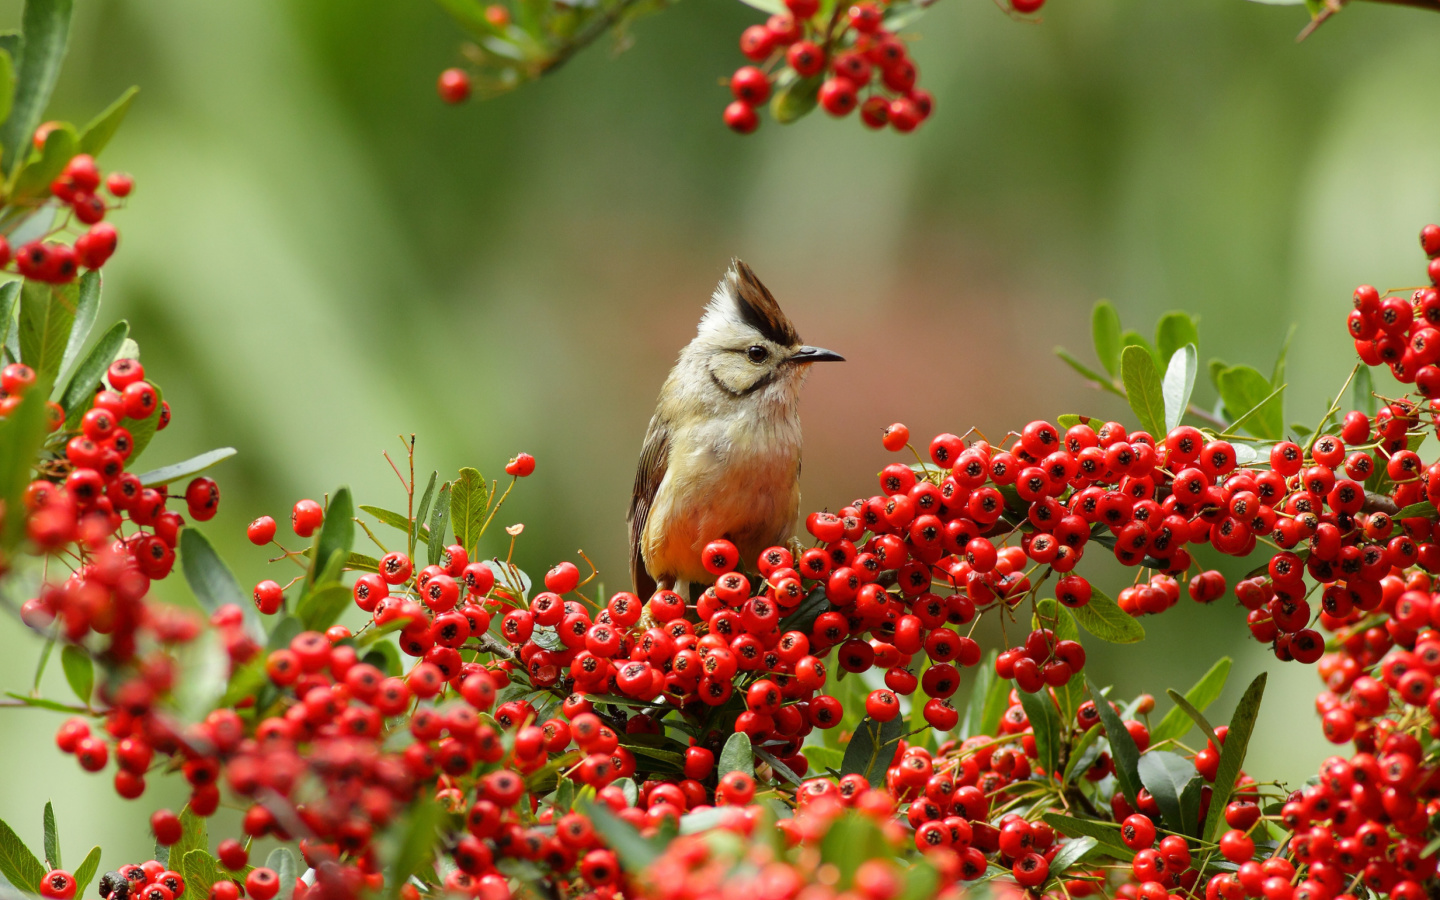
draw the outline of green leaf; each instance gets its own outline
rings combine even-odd
[[[977,668],[976,676],[961,733],[966,737],[981,735],[994,735],[1005,710],[1008,706],[1009,681],[996,678],[994,664],[997,651],[992,651]]]
[[[73,873],[76,883],[76,897],[84,897],[86,891],[98,872],[101,859],[101,850],[100,846],[94,846],[89,852],[80,865]]]
[[[1133,739],[1108,701],[1098,688],[1087,679],[1087,684],[1099,715],[1110,747],[1117,782],[1132,807],[1139,808],[1136,799],[1141,784],[1138,773],[1139,752]]]
[[[616,787],[620,788],[628,806],[635,806],[638,802],[638,788],[633,779],[626,777],[618,780],[614,783]]]
[[[1228,363],[1218,358],[1211,358],[1207,364],[1207,371],[1212,385],[1218,392],[1220,383],[1220,376],[1223,371],[1230,367]]]
[[[55,285],[26,279],[21,291],[19,333],[22,361],[36,371],[38,381],[51,383],[59,373],[76,313],[79,291],[75,284]]]
[[[412,807],[407,820],[403,823],[404,831],[392,861],[389,876],[386,880],[387,895],[393,900],[398,897],[401,887],[421,871],[432,859],[439,840],[439,832],[445,818],[443,807],[431,797],[417,801]]]
[[[1229,657],[1222,657],[1185,693],[1184,698],[1199,711],[1203,711],[1221,695],[1233,662]],[[1178,705],[1167,712],[1158,725],[1151,729],[1151,745],[1157,745],[1162,741],[1182,738],[1189,730],[1192,718]]]
[[[1098,757],[1099,751],[1096,746],[1101,728],[1099,724],[1090,726],[1073,747],[1062,778],[1063,784],[1070,784],[1076,775],[1088,769]],[[1094,754],[1090,753],[1092,747],[1096,748]]]
[[[41,862],[23,843],[8,824],[0,819],[0,874],[13,885],[22,890],[38,893],[39,885],[47,872]]]
[[[1054,351],[1059,358],[1084,378],[1098,387],[1118,396],[1124,396],[1121,390],[1116,387],[1111,379],[1095,371],[1082,363],[1062,347],[1055,347]]]
[[[146,472],[138,476],[143,486],[153,487],[169,483],[192,476],[236,455],[236,449],[231,447],[222,447],[206,452],[177,463]]]
[[[61,663],[67,682],[82,704],[89,706],[94,686],[94,665],[90,656],[80,647],[73,645],[66,645],[61,652]],[[57,868],[61,865],[57,860],[51,859]]]
[[[196,851],[208,852],[209,845],[206,820],[192,812],[188,804],[181,810],[180,819],[182,830],[181,839],[166,849],[167,856],[163,860],[172,870],[181,865],[189,854]]]
[[[801,786],[801,779],[796,773],[776,757],[762,748],[755,748],[754,752],[760,759],[769,765],[774,773],[782,779],[797,787]]]
[[[128,337],[129,326],[127,321],[121,320],[112,325],[101,337],[75,370],[59,401],[67,414],[67,430],[73,430],[78,427],[81,417],[90,407],[95,393],[120,348]],[[1,297],[5,289],[0,289]]]
[[[399,676],[403,670],[403,665],[399,651],[395,644],[389,641],[382,641],[374,645],[363,657],[362,661],[374,666],[389,676]]]
[[[1232,424],[1232,429],[1242,426],[1252,434],[1265,439],[1278,440],[1283,436],[1283,386],[1276,388],[1259,372],[1251,367],[1242,365],[1225,368],[1219,375],[1219,391],[1227,410],[1236,418]]]
[[[66,384],[92,329],[97,316],[101,297],[101,279],[98,270],[91,270],[84,273],[79,280],[77,305],[72,328],[69,332],[55,384],[56,388],[52,399],[60,393],[60,385]]]
[[[4,501],[3,545],[5,549],[13,549],[25,536],[24,520],[26,512],[22,497],[25,488],[31,480],[34,465],[47,433],[47,418],[46,401],[48,385],[42,382],[26,393],[16,410],[0,421],[0,496]]]
[[[23,281],[11,281],[0,286],[0,343],[4,343],[10,355],[18,360],[18,314],[19,298]]]
[[[187,894],[196,899],[208,897],[212,887],[219,878],[219,874],[215,859],[206,850],[194,849],[184,854],[181,860],[181,873],[185,880]]]
[[[477,555],[480,535],[488,505],[488,486],[482,474],[474,468],[464,467],[459,470],[459,476],[452,484],[450,517],[457,543],[464,547],[471,558]]]
[[[1096,840],[1099,846],[1107,854],[1117,859],[1128,861],[1134,858],[1135,852],[1126,847],[1121,838],[1118,825],[1093,821],[1056,813],[1047,812],[1042,815],[1042,819],[1058,832],[1072,838],[1090,837]]]
[[[1137,767],[1137,771],[1141,781],[1151,794],[1160,808],[1163,820],[1170,830],[1183,834],[1193,834],[1197,827],[1198,806],[1191,807],[1181,803],[1190,782],[1201,777],[1194,764],[1182,756],[1168,751],[1152,750],[1140,756]]]
[[[79,152],[79,138],[73,127],[66,123],[57,127],[48,134],[43,147],[39,153],[28,157],[17,172],[12,173],[11,201],[31,207],[39,207],[41,202],[48,198],[50,185],[62,172],[71,159]],[[33,215],[51,215],[51,207],[40,207]]]
[[[883,786],[886,771],[894,754],[898,742],[904,733],[904,718],[897,715],[888,722],[882,723],[868,716],[861,721],[845,750],[841,768],[842,775],[859,774],[865,777],[873,787]]]
[[[1198,329],[1195,320],[1185,312],[1173,311],[1163,315],[1157,324],[1155,346],[1159,359],[1170,360],[1177,351],[1188,344],[1198,344]]]
[[[1200,710],[1193,705],[1182,695],[1172,689],[1167,689],[1166,693],[1183,713],[1200,728],[1209,741],[1217,747],[1221,744],[1216,732]]]
[[[420,527],[424,527],[438,478],[438,471],[433,471],[421,498],[415,517],[415,522],[420,523]],[[413,560],[415,553],[416,535],[412,532],[409,539],[409,549],[408,554]],[[428,544],[428,530],[425,539]]]
[[[1273,386],[1285,383],[1286,364],[1289,350],[1297,327],[1292,323],[1289,327],[1273,368],[1270,382]]]
[[[801,602],[782,619],[780,624],[783,632],[793,630],[808,634],[813,630],[814,623],[822,613],[831,608],[831,604],[825,592],[825,586],[821,584],[812,589]]]
[[[890,857],[891,851],[878,825],[868,817],[848,811],[832,822],[821,841],[821,859],[826,863],[836,866],[840,873],[837,888],[850,888],[855,871],[867,860]]]
[[[1220,749],[1220,758],[1213,786],[1210,809],[1206,822],[1203,837],[1207,840],[1213,839],[1219,832],[1224,821],[1224,808],[1229,802],[1234,789],[1234,782],[1242,767],[1263,695],[1267,675],[1263,672],[1251,682],[1238,704],[1231,720],[1225,742]]]
[[[778,124],[789,124],[809,113],[817,106],[819,90],[824,76],[816,75],[805,78],[787,78],[793,70],[787,69],[781,77],[779,87],[771,102],[771,114]]]
[[[747,733],[737,731],[728,738],[720,755],[717,766],[717,778],[722,777],[732,771],[739,771],[754,777],[753,750],[752,743]]]
[[[1369,367],[1360,362],[1352,382],[1352,404],[1355,409],[1364,412],[1367,416],[1374,417],[1376,410],[1376,399],[1374,395],[1373,379]]]
[[[1146,338],[1133,330],[1126,330],[1121,334],[1122,350],[1122,374],[1123,372],[1123,351],[1125,347],[1134,346],[1142,348],[1150,355],[1157,368],[1164,363],[1154,348]]]
[[[1407,518],[1428,518],[1433,520],[1440,516],[1440,511],[1428,501],[1420,501],[1402,508],[1394,518],[1400,520]]]
[[[132,453],[127,462],[132,464],[148,446],[157,431],[163,402],[163,392],[158,384],[147,378],[147,380],[155,391],[157,400],[155,410],[148,417],[138,420],[128,418],[124,419],[123,423],[131,433],[133,441]]]
[[[784,14],[788,11],[781,0],[740,0],[746,5],[771,15]]]
[[[839,749],[817,745],[811,745],[802,747],[802,753],[810,763],[812,771],[819,772],[832,770],[838,772],[843,762],[843,754]]]
[[[196,526],[192,525],[181,530],[178,545],[181,568],[186,581],[204,610],[212,614],[222,606],[229,604],[237,605],[243,612],[248,632],[257,639],[264,633],[258,612],[250,598],[241,588],[236,578],[205,535]]]
[[[67,713],[83,712],[84,710],[72,705],[67,705],[43,698],[31,697],[22,694],[6,691],[4,696],[22,703],[27,706],[46,709],[58,712]]]
[[[138,87],[132,86],[83,128],[80,138],[80,152],[97,156],[108,144],[123,121],[138,91]]]
[[[427,560],[432,565],[439,564],[445,545],[445,537],[448,529],[450,513],[451,486],[448,482],[441,486],[432,511],[429,524],[430,533],[427,548]]]
[[[51,868],[63,868],[60,846],[52,802],[47,801],[43,811],[43,838],[45,858]]]
[[[275,896],[275,900],[292,900],[294,890],[297,866],[293,853],[287,847],[277,847],[268,856],[266,860],[266,867],[272,869],[278,875],[279,891]],[[398,879],[402,884],[410,878],[408,873],[403,879]]]
[[[0,50],[0,123],[8,118],[13,106],[15,87],[15,77],[14,64],[10,53],[6,50]]]
[[[1021,690],[1020,700],[1034,733],[1038,762],[1043,765],[1047,774],[1052,777],[1057,773],[1059,755],[1059,725],[1057,713],[1048,696],[1042,693],[1032,694]]]
[[[1194,385],[1196,374],[1198,357],[1194,343],[1183,346],[1172,355],[1162,383],[1162,393],[1164,401],[1166,433],[1179,426],[1185,414]]]
[[[1057,640],[1080,640],[1078,627],[1073,616],[1053,598],[1043,598],[1036,605],[1036,612],[1032,618],[1034,628],[1051,628]],[[1073,721],[1079,705],[1083,703],[1084,689],[1080,680],[1072,678],[1064,685],[1052,689],[1060,706],[1059,714],[1062,725]]]
[[[1159,437],[1164,436],[1165,406],[1161,378],[1151,353],[1145,348],[1131,345],[1126,347],[1122,353],[1122,375],[1127,401],[1139,421],[1140,426],[1154,436]]]
[[[1065,872],[1072,866],[1079,862],[1086,854],[1099,845],[1099,840],[1093,836],[1085,835],[1071,840],[1061,847],[1050,862],[1050,871],[1058,875]]]
[[[23,42],[16,56],[16,87],[10,114],[0,131],[0,156],[7,171],[13,171],[19,162],[25,158],[31,137],[47,107],[65,55],[73,0],[26,0],[22,19]]]
[[[1113,377],[1120,374],[1120,368],[1122,347],[1121,340],[1121,323],[1117,312],[1112,304],[1107,300],[1102,299],[1096,302],[1092,310],[1091,325],[1093,343],[1097,358],[1105,370]]]
[[[614,814],[606,804],[587,799],[580,802],[579,810],[590,819],[595,829],[616,854],[623,868],[632,873],[641,872],[658,860],[663,851],[663,843],[658,840],[645,838],[632,826]]]
[[[1115,601],[1092,585],[1091,600],[1086,604],[1071,610],[1080,626],[1094,636],[1110,643],[1136,643],[1145,637],[1144,629],[1137,619],[1122,610]]]
[[[354,508],[349,487],[343,485],[338,487],[331,498],[321,527],[315,538],[313,559],[305,577],[303,596],[308,595],[317,585],[317,581],[329,568],[332,558],[339,554],[338,559],[343,561],[351,550],[354,539]]]
[[[404,514],[380,507],[361,505],[359,509],[373,516],[381,523],[396,529],[408,535],[412,534],[411,524]],[[428,544],[429,538],[429,531],[428,526],[422,523],[419,527],[418,538]]]
[[[353,602],[352,589],[342,584],[332,583],[319,588],[305,596],[296,607],[296,614],[306,630],[323,631],[336,623],[344,612]]]

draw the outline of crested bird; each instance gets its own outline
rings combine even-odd
[[[838,353],[805,344],[774,298],[746,264],[735,258],[708,301],[694,339],[683,349],[663,385],[644,440],[628,515],[632,580],[636,594],[646,600],[659,588],[672,589],[677,581],[700,583],[710,578],[701,556],[710,541],[727,538],[752,563],[764,549],[789,539],[799,508],[802,434],[798,405],[800,389],[812,363],[844,360]]]

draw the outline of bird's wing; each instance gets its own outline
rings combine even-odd
[[[638,465],[631,504],[627,518],[629,524],[631,577],[635,592],[642,600],[647,600],[655,592],[656,584],[646,568],[642,550],[643,538],[650,509],[667,470],[669,445],[669,434],[665,425],[657,415],[650,423]]]

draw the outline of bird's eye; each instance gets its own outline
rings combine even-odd
[[[754,363],[762,363],[766,361],[769,356],[769,352],[765,347],[758,345],[753,345],[747,351],[747,355],[749,360]]]

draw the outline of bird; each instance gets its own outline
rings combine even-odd
[[[771,293],[744,262],[734,258],[706,305],[695,336],[683,349],[664,383],[643,443],[628,514],[631,578],[636,596],[646,600],[659,589],[673,589],[679,580],[694,585],[711,578],[701,558],[707,544],[720,538],[733,542],[743,560],[754,561],[763,550],[789,539],[799,509],[802,436],[798,396],[812,363],[844,360],[837,352],[805,344]]]

